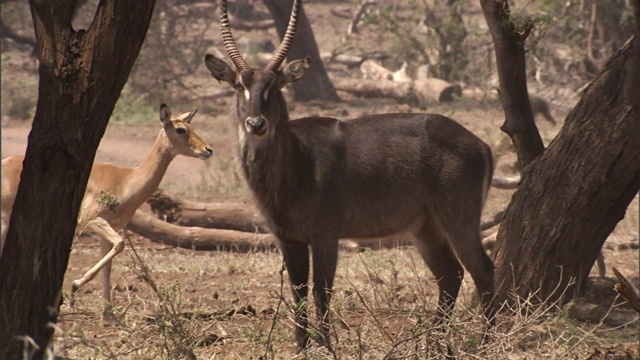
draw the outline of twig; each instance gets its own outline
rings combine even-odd
[[[620,294],[621,296],[625,298],[631,307],[640,313],[640,291],[631,284],[614,266],[612,269],[619,282],[619,283],[614,286],[614,290]]]
[[[265,350],[264,359],[267,359],[270,351],[272,352],[271,358],[275,358],[274,355],[272,346],[272,334],[273,334],[281,306],[283,302],[284,296],[283,298],[284,288],[284,277],[285,265],[283,259],[280,273],[279,271],[280,277],[280,290],[278,296],[278,303],[273,318],[267,339],[267,344],[266,342]]]
[[[349,26],[347,32],[348,35],[357,34],[358,30],[357,28],[360,21],[362,17],[365,13],[369,7],[377,3],[377,0],[362,0],[362,1]]]

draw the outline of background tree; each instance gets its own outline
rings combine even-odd
[[[109,0],[100,2],[92,24],[87,30],[75,31],[70,24],[78,1],[29,0],[39,50],[39,90],[37,108],[25,157],[23,174],[10,223],[7,240],[0,263],[0,309],[0,357],[8,359],[22,358],[23,347],[28,347],[34,358],[44,358],[53,333],[61,300],[61,287],[68,260],[79,209],[97,147],[104,132],[110,116],[143,42],[156,0],[121,1]],[[26,341],[19,341],[26,338],[32,339],[31,345]]]
[[[513,292],[513,285],[518,284],[514,292],[523,298],[534,294],[539,301],[558,300],[566,292],[568,299],[583,292],[588,275],[607,237],[623,217],[628,206],[640,188],[640,66],[640,0],[634,0],[636,28],[635,38],[631,40],[607,62],[603,70],[585,91],[584,95],[565,121],[565,125],[547,149],[542,149],[526,96],[526,90],[523,43],[532,26],[529,22],[517,23],[510,13],[507,1],[481,0],[482,7],[494,41],[503,103],[506,119],[502,129],[511,137],[524,168],[521,185],[513,196],[498,236],[494,259],[497,268],[495,278],[498,289],[498,301],[507,300]]]
[[[304,11],[304,6],[301,5],[298,19],[296,35],[287,57],[289,61],[310,56],[312,65],[301,80],[293,84],[296,100],[301,101],[317,100],[336,101],[340,100],[334,87],[329,78],[322,60],[320,56],[317,44],[309,21]],[[277,30],[281,39],[284,35],[289,19],[293,3],[293,0],[264,0],[265,5],[267,6],[274,19]]]

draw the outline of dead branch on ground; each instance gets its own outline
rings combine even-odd
[[[512,177],[494,176],[492,179],[491,186],[492,186],[499,189],[515,189],[517,188],[519,184],[521,179],[520,175],[517,175]]]
[[[258,210],[254,205],[240,202],[226,202],[204,203],[194,202],[174,195],[170,195],[159,189],[146,201],[151,207],[152,212],[159,218],[171,223],[182,226],[194,226],[198,227],[224,229],[263,234],[267,233],[265,222]]]
[[[614,267],[612,269],[619,282],[619,283],[615,285],[614,290],[624,297],[630,306],[638,312],[640,313],[640,291],[632,284]]]
[[[462,87],[440,79],[423,76],[413,79],[406,72],[406,66],[394,72],[387,69],[374,60],[364,60],[360,66],[364,78],[355,79],[351,78],[331,77],[332,81],[337,90],[349,92],[361,97],[368,98],[390,97],[402,103],[410,103],[414,102],[429,103],[449,102],[462,95]]]
[[[242,252],[261,251],[268,251],[275,250],[277,246],[277,240],[272,235],[222,229],[213,229],[191,226],[181,226],[168,223],[141,211],[137,211],[128,224],[127,228],[132,231],[154,242],[179,247],[196,250],[222,250]]]

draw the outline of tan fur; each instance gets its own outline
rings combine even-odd
[[[140,166],[133,168],[121,168],[110,164],[98,163],[93,165],[79,214],[76,236],[82,232],[92,232],[102,238],[102,259],[80,279],[73,282],[73,293],[93,278],[103,268],[103,296],[105,300],[110,301],[110,270],[111,260],[124,249],[124,241],[117,232],[125,226],[140,205],[150,197],[160,183],[170,163],[176,155],[181,155],[206,159],[212,155],[212,148],[197,135],[189,124],[196,111],[183,114],[172,121],[170,110],[163,103],[160,113],[163,126],[147,158]],[[1,196],[2,228],[0,251],[4,248],[10,218],[22,171],[23,156],[14,156],[2,160],[2,192]],[[97,202],[102,190],[116,196],[119,203],[114,212]],[[178,129],[183,129],[184,133],[178,133]]]

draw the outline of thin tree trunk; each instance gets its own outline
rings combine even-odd
[[[500,88],[500,96],[505,114],[505,121],[501,129],[510,136],[515,147],[520,162],[523,169],[544,151],[544,146],[535,124],[528,96],[525,67],[525,61],[524,42],[534,24],[530,23],[522,28],[516,28],[514,21],[511,17],[508,2],[504,0],[481,0],[481,5],[494,43]]]
[[[304,11],[304,6],[301,5],[298,18],[296,35],[286,58],[290,61],[303,58],[307,56],[311,56],[311,68],[306,72],[304,77],[299,81],[293,84],[296,100],[301,101],[319,100],[334,101],[340,100],[334,87],[329,78],[319,53],[318,47],[309,21]],[[283,37],[289,21],[291,11],[293,4],[293,0],[263,0],[274,19],[279,36]]]
[[[22,359],[24,349],[28,350],[29,358],[39,359],[46,357],[53,333],[52,324],[56,324],[61,298],[61,287],[66,269],[80,205],[98,144],[104,133],[108,120],[142,44],[148,28],[155,0],[118,1],[114,0],[100,1],[93,24],[87,31],[74,31],[71,22],[77,1],[31,0],[30,4],[39,50],[39,94],[36,112],[23,166],[23,173],[9,227],[7,239],[0,262],[0,359]],[[37,348],[20,339],[29,338]]]

